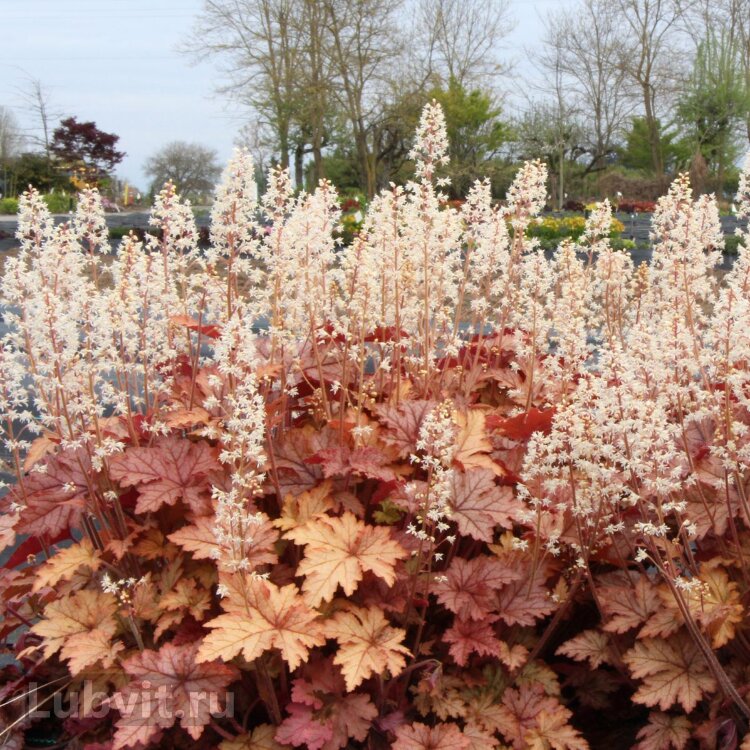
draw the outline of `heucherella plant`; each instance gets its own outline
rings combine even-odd
[[[57,225],[33,189],[20,202],[17,257],[7,259],[1,287],[5,331],[0,340],[0,408],[10,480],[0,506],[0,632],[8,658],[1,668],[0,741],[15,748],[40,737],[85,750],[193,746],[200,750],[384,748],[580,750],[607,746],[653,750],[748,747],[750,541],[750,233],[742,228],[739,257],[723,279],[715,272],[723,239],[714,197],[694,197],[681,176],[655,209],[653,262],[638,266],[609,243],[612,209],[606,201],[591,211],[582,234],[547,256],[527,231],[546,203],[546,167],[537,161],[523,165],[502,204],[493,201],[489,183],[476,182],[458,210],[444,199],[447,129],[437,104],[423,111],[413,149],[414,180],[378,194],[351,244],[341,243],[339,196],[325,180],[311,193],[294,194],[287,170],[272,168],[266,194],[258,196],[250,154],[236,151],[222,178],[211,213],[211,247],[201,251],[192,211],[170,183],[157,195],[146,241],[130,234],[111,255],[100,196],[87,189],[71,222]],[[738,217],[750,218],[750,160],[740,180]]]

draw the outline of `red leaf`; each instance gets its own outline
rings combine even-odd
[[[499,415],[487,415],[486,420],[486,427],[497,430],[507,438],[518,441],[528,440],[534,432],[540,431],[546,433],[550,431],[555,411],[554,407],[542,410],[535,407],[514,417],[505,418]]]
[[[169,436],[146,448],[128,448],[125,453],[113,459],[110,464],[110,476],[124,486],[137,486],[139,494],[136,513],[156,512],[162,505],[173,505],[181,499],[200,514],[204,508],[207,487],[206,474],[220,466],[211,447],[205,443],[193,443],[186,439]]]
[[[131,677],[131,682],[114,696],[113,702],[120,712],[114,744],[114,750],[139,744],[148,744],[161,729],[168,729],[179,719],[182,726],[195,741],[199,738],[210,719],[210,712],[219,710],[219,700],[223,695],[226,687],[240,675],[235,668],[217,661],[206,663],[196,663],[195,656],[200,642],[184,646],[165,644],[159,651],[143,650],[123,663],[125,670]]]
[[[504,621],[509,625],[532,626],[536,624],[536,620],[545,617],[556,609],[557,605],[550,596],[550,590],[542,573],[537,571],[531,582],[526,576],[511,583],[497,594],[496,610]]]
[[[469,655],[475,652],[482,656],[493,656],[500,658],[502,644],[496,637],[490,623],[497,617],[484,620],[463,620],[456,618],[452,627],[445,632],[443,640],[451,644],[449,650],[451,655],[458,665],[462,666],[466,665]]]
[[[283,495],[290,493],[296,496],[305,491],[312,489],[321,483],[323,472],[317,465],[309,463],[308,458],[329,447],[325,442],[324,435],[310,426],[287,431],[283,443],[275,449],[275,465],[278,472],[279,484]]]
[[[506,529],[511,527],[519,505],[514,498],[512,489],[508,487],[499,487],[495,482],[495,475],[490,469],[476,468],[465,472],[454,471],[452,482],[453,497],[451,501],[452,514],[451,519],[455,521],[461,534],[470,536],[480,541],[489,542],[493,541],[493,529],[497,524]]]
[[[275,740],[283,744],[299,746],[304,745],[310,750],[321,750],[333,737],[333,729],[330,723],[317,721],[314,710],[309,706],[293,703],[288,705],[287,709],[290,715],[280,725],[275,736]]]
[[[39,537],[33,536],[23,541],[20,545],[17,546],[13,553],[2,567],[10,569],[27,562],[29,556],[38,554],[43,551],[44,547]],[[46,540],[48,548],[55,544],[72,538],[70,530],[67,527],[56,536]]]
[[[292,697],[293,702],[287,708],[293,716],[281,723],[276,737],[277,741],[295,745],[306,744],[311,749],[310,738],[315,745],[329,733],[318,728],[317,724],[330,731],[330,737],[317,746],[324,750],[336,750],[348,746],[350,738],[360,742],[365,741],[372,722],[379,713],[367,694],[347,693],[340,671],[327,659],[307,666],[306,672],[310,675],[309,679],[298,679],[293,682]],[[307,740],[303,741],[297,731],[304,718],[308,720],[304,730]]]
[[[182,326],[190,330],[195,331],[203,335],[216,339],[221,335],[221,330],[220,326],[211,324],[202,324],[193,318],[187,315],[177,315],[170,318],[170,322],[175,325]]]
[[[357,448],[352,450],[346,446],[339,446],[323,449],[306,460],[307,464],[320,464],[323,468],[324,477],[329,478],[335,476],[349,476],[354,473],[383,481],[393,481],[396,477],[394,471],[388,467],[391,460],[376,448],[370,447]]]
[[[399,330],[394,326],[379,326],[372,330],[373,331],[365,336],[364,341],[369,342],[385,342],[406,340],[409,339],[409,334],[403,329]]]
[[[434,590],[440,602],[462,619],[483,619],[496,609],[496,592],[520,577],[519,572],[504,564],[501,560],[485,555],[480,555],[468,560],[458,557],[454,558],[444,575],[445,579],[436,584]]]
[[[398,406],[381,405],[376,408],[376,413],[382,422],[388,427],[388,431],[384,432],[383,439],[386,444],[395,447],[399,452],[399,458],[405,458],[414,453],[421,425],[424,419],[437,405],[437,401],[425,400],[402,401]]]
[[[78,522],[88,494],[92,471],[88,455],[84,449],[68,450],[47,459],[44,463],[46,469],[44,473],[35,472],[24,479],[24,491],[17,487],[13,492],[13,500],[24,506],[20,513],[20,521],[16,528],[17,533],[39,536],[46,534],[56,537]]]

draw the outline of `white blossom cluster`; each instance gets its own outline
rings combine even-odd
[[[218,545],[214,555],[221,565],[231,570],[251,570],[249,556],[254,540],[254,533],[268,518],[255,508],[254,498],[261,494],[265,476],[265,400],[258,390],[254,372],[259,360],[254,344],[254,336],[246,318],[237,311],[226,322],[213,352],[218,374],[210,378],[217,390],[223,389],[223,398],[218,403],[208,403],[212,407],[218,407],[222,415],[223,428],[219,436],[220,451],[219,460],[228,468],[228,483],[215,484],[212,489],[215,512],[213,531]]]
[[[629,549],[635,562],[654,565],[670,577],[677,588],[687,591],[700,584],[690,543],[712,531],[723,533],[729,523],[727,511],[750,522],[745,488],[750,477],[750,443],[747,420],[750,390],[750,305],[747,294],[750,266],[746,232],[737,261],[720,286],[715,270],[723,240],[716,201],[710,195],[694,199],[686,176],[681,176],[658,204],[653,227],[654,248],[652,264],[634,271],[631,261],[609,247],[604,236],[609,221],[608,206],[600,207],[589,220],[582,243],[597,253],[585,264],[563,243],[554,261],[551,341],[557,342],[556,357],[547,358],[541,367],[564,382],[567,360],[577,356],[575,387],[568,390],[569,398],[554,399],[556,413],[550,433],[534,433],[525,456],[522,491],[531,509],[526,520],[539,528],[552,555],[567,545],[575,556],[587,556],[614,540],[620,555]],[[738,213],[748,216],[750,160],[741,182]],[[598,334],[596,361],[580,367],[590,352],[583,337],[587,331]]]
[[[216,441],[229,478],[214,488],[217,538],[227,565],[246,566],[255,531],[265,522],[254,501],[265,480],[266,402],[300,397],[317,418],[357,424],[355,437],[364,443],[367,407],[377,398],[457,399],[440,405],[422,423],[414,461],[429,479],[407,486],[417,514],[409,531],[430,544],[448,529],[457,409],[480,377],[502,390],[519,413],[555,405],[553,429],[532,437],[522,475],[529,516],[551,555],[571,549],[577,562],[617,538],[617,551],[690,580],[690,541],[741,516],[750,524],[750,440],[747,416],[750,411],[750,233],[743,229],[738,259],[721,283],[715,272],[723,239],[715,198],[693,196],[686,176],[678,179],[658,205],[653,222],[653,263],[637,267],[608,241],[613,214],[607,201],[591,212],[579,242],[564,242],[549,259],[526,232],[547,201],[545,165],[530,161],[520,169],[503,204],[495,203],[488,182],[475,183],[460,210],[447,203],[440,171],[449,158],[444,114],[434,102],[423,111],[414,145],[415,179],[404,186],[389,186],[371,201],[358,237],[342,246],[339,197],[326,180],[309,193],[294,194],[287,169],[271,169],[266,194],[258,198],[252,158],[237,150],[223,176],[212,211],[211,248],[201,250],[191,205],[168,183],[156,198],[150,224],[159,236],[126,237],[111,260],[101,199],[95,190],[83,191],[72,221],[56,226],[40,195],[32,190],[20,200],[18,257],[7,259],[0,289],[7,332],[0,342],[0,410],[6,426],[5,447],[19,466],[33,438],[43,433],[62,449],[84,450],[98,478],[91,488],[93,510],[115,513],[118,489],[107,478],[107,462],[128,443],[137,445],[171,429],[165,402],[178,399],[190,415],[198,405],[209,415],[203,435]],[[750,218],[750,159],[740,179],[737,216]],[[504,345],[515,353],[510,368],[501,362]],[[262,340],[253,332],[267,322]]]
[[[453,495],[453,485],[454,471],[451,467],[456,450],[455,443],[457,429],[453,402],[445,401],[426,415],[420,427],[418,440],[416,446],[418,453],[411,456],[411,462],[421,468],[428,475],[425,482],[412,482],[406,485],[405,492],[411,503],[417,510],[414,521],[410,522],[406,531],[421,541],[435,544],[438,533],[445,533],[450,527],[448,522],[451,516],[451,502]]]

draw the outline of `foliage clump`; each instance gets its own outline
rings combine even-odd
[[[330,183],[295,196],[286,170],[271,170],[267,193],[258,198],[250,156],[240,151],[226,169],[212,214],[211,247],[200,253],[193,213],[169,184],[157,197],[150,221],[159,236],[126,236],[111,266],[102,262],[109,240],[97,191],[84,190],[72,221],[56,227],[38,193],[21,199],[18,258],[7,260],[2,289],[7,332],[0,348],[0,401],[15,480],[2,502],[0,544],[12,551],[0,574],[1,634],[16,660],[3,668],[2,737],[18,744],[31,721],[24,698],[36,684],[37,700],[70,702],[93,686],[100,699],[80,701],[59,727],[84,749],[194,746],[198,748],[550,748],[570,750],[601,746],[612,723],[632,728],[629,743],[643,750],[665,750],[747,732],[747,553],[749,529],[750,256],[743,233],[737,261],[721,285],[713,273],[723,239],[713,198],[693,198],[686,178],[680,178],[656,207],[654,263],[638,267],[611,247],[612,213],[606,201],[591,212],[578,239],[564,239],[549,261],[527,232],[546,201],[546,168],[535,161],[522,166],[502,207],[493,204],[488,183],[477,182],[458,211],[445,201],[435,174],[446,158],[446,122],[433,104],[423,112],[415,150],[417,181],[378,194],[350,246],[339,247],[340,203]],[[749,164],[738,199],[743,217],[750,215]]]

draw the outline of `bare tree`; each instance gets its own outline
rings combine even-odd
[[[172,181],[179,192],[186,196],[201,196],[212,191],[221,173],[217,152],[200,144],[175,141],[166,145],[146,161],[144,171],[152,180],[153,188],[158,189],[168,181]]]
[[[371,143],[372,127],[372,116],[378,109],[377,94],[392,73],[400,52],[400,36],[397,29],[396,16],[402,5],[401,0],[323,0],[326,8],[331,58],[338,86],[339,100],[348,121],[356,150],[362,185],[369,197],[374,195],[377,184],[377,172],[376,155]]]
[[[694,0],[615,0],[619,9],[619,24],[627,32],[620,63],[622,68],[638,88],[646,125],[654,172],[660,176],[664,171],[664,158],[662,152],[659,119],[660,106],[666,103],[670,89],[681,74],[678,53],[682,22],[688,9],[695,4]]]
[[[13,158],[17,156],[22,146],[24,139],[16,118],[12,111],[8,108],[0,105],[0,176],[2,179],[0,194],[6,194],[9,192],[8,185],[8,168]]]
[[[18,154],[22,146],[24,139],[23,135],[17,120],[12,110],[7,107],[0,105],[0,163],[6,163],[11,159]]]
[[[214,56],[223,61],[226,80],[219,90],[252,107],[264,123],[268,124],[276,135],[280,164],[289,167],[292,144],[293,117],[298,105],[299,90],[297,80],[301,66],[301,47],[298,35],[300,26],[295,16],[299,10],[299,0],[204,0],[204,7],[196,23],[195,30],[184,49],[196,60]]]
[[[557,203],[559,209],[563,208],[565,197],[565,167],[566,159],[576,160],[582,153],[583,130],[580,123],[576,104],[567,96],[562,67],[559,60],[550,67],[551,81],[547,92],[553,95],[543,101],[530,101],[529,105],[517,125],[517,135],[516,146],[519,156],[524,159],[539,158],[544,159],[550,165],[551,171],[550,179],[551,199],[552,203]]]
[[[549,15],[545,23],[545,49],[540,58],[541,65],[555,82],[560,75],[567,100],[575,99],[581,111],[585,113],[588,124],[584,135],[589,158],[586,172],[604,168],[606,157],[613,149],[626,119],[633,111],[635,104],[629,79],[621,64],[623,55],[621,28],[611,0],[584,0],[573,9],[566,8]]]
[[[331,111],[334,97],[334,73],[329,46],[328,13],[325,4],[322,0],[301,0],[301,11],[299,15],[301,47],[304,62],[299,73],[298,84],[301,92],[297,120],[301,135],[298,139],[295,170],[298,184],[301,182],[302,158],[307,141],[313,159],[315,182],[324,177],[323,160],[322,151],[326,141],[326,120]]]
[[[50,147],[54,128],[63,115],[53,103],[50,89],[38,79],[29,76],[26,86],[20,89],[20,94],[25,104],[25,108],[31,115],[35,123],[33,128],[28,134],[28,139],[30,143],[43,151],[46,157],[50,159]]]
[[[417,26],[423,30],[427,70],[443,79],[454,79],[462,85],[485,84],[504,71],[505,66],[499,56],[502,41],[513,29],[509,11],[510,3],[506,0],[419,0],[417,7]]]

